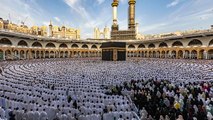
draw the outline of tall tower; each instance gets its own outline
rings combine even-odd
[[[104,38],[106,39],[110,39],[110,31],[108,27],[106,25],[103,32],[104,34]]]
[[[119,4],[119,1],[117,0],[113,0],[113,3],[111,4],[113,9],[113,20],[112,31],[116,30],[117,32],[118,28],[117,17],[117,8]]]
[[[49,29],[49,37],[52,37],[53,35],[53,26],[51,21],[50,20]]]
[[[66,32],[65,28],[66,30],[65,26],[62,26],[62,30],[61,37],[64,38],[66,37]]]
[[[136,23],[135,28],[136,35],[140,34],[139,33],[139,23]]]
[[[129,10],[128,8],[129,15],[128,16],[129,19],[128,22],[129,20],[128,25],[129,30],[135,30],[135,8],[136,0],[129,0]]]
[[[99,39],[100,37],[100,32],[99,28],[94,28],[94,39]]]

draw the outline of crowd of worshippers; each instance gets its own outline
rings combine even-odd
[[[153,120],[151,119],[160,120],[213,120],[213,82],[180,82],[172,83],[167,80],[160,80],[162,81],[156,80],[151,79],[149,80],[141,80],[137,81],[133,80],[130,82],[125,82],[119,86],[117,85],[111,88],[110,94],[124,94],[129,95],[132,100],[138,108],[140,110],[141,120]]]
[[[196,118],[200,120],[210,119],[212,115],[212,81],[207,81],[213,77],[212,71],[213,65],[210,61],[176,60],[146,59],[137,61],[113,62],[103,62],[99,60],[83,60],[55,59],[53,60],[47,60],[19,61],[5,63],[1,70],[0,79],[0,119],[21,120],[92,120],[139,120],[139,115],[142,120],[146,119],[153,120],[164,119],[168,120],[179,119],[192,119]],[[198,82],[201,80],[207,82]]]

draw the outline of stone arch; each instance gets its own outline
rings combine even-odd
[[[143,44],[141,44],[137,47],[140,48],[145,48],[145,45]]]
[[[159,58],[160,58],[160,51],[157,51],[156,53],[156,57]]]
[[[67,44],[63,43],[59,45],[59,48],[68,48]]]
[[[45,51],[45,58],[49,58],[50,57],[49,54],[50,52],[49,51]]]
[[[199,54],[198,59],[204,59],[205,58],[204,54],[205,50],[203,49],[199,51]]]
[[[79,48],[79,46],[78,45],[74,43],[75,44],[72,44],[71,48]]]
[[[177,55],[178,59],[182,59],[183,57],[183,51],[181,50],[178,51],[178,57]]]
[[[28,43],[26,41],[22,40],[18,42],[18,46],[21,46],[28,47]]]
[[[197,59],[197,54],[199,53],[195,50],[192,50],[191,53],[191,58],[193,59]]]
[[[145,57],[145,54],[143,50],[141,53],[141,57]]]
[[[6,38],[2,38],[0,41],[0,45],[12,45],[12,44],[11,40],[10,40]]]
[[[81,52],[81,57],[85,57],[84,51]]]
[[[185,50],[184,58],[190,59],[188,58],[190,58],[190,51],[189,50]]]
[[[167,43],[163,42],[162,41],[159,45],[159,47],[162,47],[160,48],[164,47],[168,47]]]
[[[38,50],[34,53],[36,54],[36,59],[39,59],[40,57],[40,52]]]
[[[151,51],[149,51],[149,58],[152,58],[153,56],[153,52]]]
[[[210,49],[208,52],[208,59],[213,59],[213,49]]]
[[[155,45],[152,43],[148,45],[148,48],[155,48]]]
[[[69,56],[69,52],[67,51],[65,51],[64,56],[66,58],[70,57]]]
[[[5,53],[5,59],[7,60],[11,60],[12,58],[11,54],[13,53],[9,50],[6,50]]]
[[[44,51],[41,51],[41,58],[44,58]]]
[[[32,49],[31,54],[33,59],[35,59],[36,54],[34,49],[33,51]]]
[[[89,54],[87,50],[85,53],[85,57],[89,57]]]
[[[96,45],[92,45],[91,49],[92,48],[93,49],[97,49],[97,46]]]
[[[213,46],[213,39],[209,42],[209,46]]]
[[[26,51],[22,50],[20,52],[20,59],[25,59],[25,55],[26,57],[25,53],[25,52]]]
[[[59,58],[60,56],[59,55],[59,51],[54,51],[55,53],[55,58]]]
[[[89,48],[88,45],[84,44],[83,46],[82,44],[82,48],[88,49]]]
[[[54,51],[50,51],[49,55],[51,59],[52,58],[55,58],[55,52]]]
[[[203,45],[201,41],[197,39],[195,39],[191,40],[188,44],[188,46],[202,46]]]
[[[42,44],[39,42],[34,42],[32,45],[32,47],[42,47]]]
[[[153,51],[153,57],[156,58],[157,56],[157,52],[155,51]]]
[[[131,54],[130,57],[134,57],[134,52],[132,51],[129,53]]]
[[[20,59],[20,53],[17,49],[13,49],[15,50],[11,51],[13,56],[13,59],[17,59],[15,60]]]
[[[179,47],[183,46],[183,43],[180,41],[175,41],[172,45],[172,47]]]
[[[60,58],[63,58],[64,56],[64,51],[60,51]]]
[[[135,49],[135,46],[131,44],[131,45],[128,46],[129,49]]]
[[[165,58],[166,57],[166,53],[167,52],[163,51],[161,53],[161,58]]]
[[[174,49],[171,53],[171,57],[173,58],[176,58],[176,51]]]
[[[51,43],[47,43],[46,46],[46,48],[55,48],[56,47],[55,44]]]

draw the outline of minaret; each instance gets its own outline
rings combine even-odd
[[[128,9],[129,15],[128,16],[129,19],[128,22],[129,20],[128,25],[129,30],[135,30],[135,6],[136,0],[129,0],[129,11]]]
[[[64,38],[66,37],[66,30],[65,26],[62,26],[62,32],[61,37]]]
[[[104,39],[110,39],[110,31],[108,27],[106,25],[103,32],[104,32]]]
[[[113,0],[113,3],[111,4],[113,9],[113,19],[112,32],[114,30],[118,30],[117,17],[117,8],[119,4],[119,1],[117,0]]]
[[[99,28],[95,27],[97,28],[94,28],[94,39],[100,39],[100,32]]]
[[[52,37],[53,35],[53,30],[52,32],[53,26],[52,25],[52,21],[50,19],[49,30],[49,37]]]
[[[139,23],[136,23],[135,28],[136,35],[140,34],[139,33]]]

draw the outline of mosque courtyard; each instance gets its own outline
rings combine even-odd
[[[213,0],[0,0],[0,120],[213,120],[213,27],[212,23],[213,15]]]
[[[0,89],[0,105],[5,112],[0,113],[7,118],[10,116],[9,111],[14,111],[15,119],[24,118],[28,120],[35,119],[34,114],[39,120],[54,119],[61,119],[72,120],[77,119],[82,120],[86,119],[105,120],[121,119],[130,120],[136,120],[145,118],[154,119],[159,119],[163,117],[174,119],[178,117],[189,119],[195,117],[204,119],[211,113],[213,101],[213,62],[210,60],[198,60],[176,59],[132,59],[125,61],[103,61],[98,58],[75,58],[73,59],[54,59],[32,60],[1,62]],[[202,110],[204,112],[188,111],[191,105],[196,110]],[[188,115],[188,112],[192,112],[192,115]],[[154,114],[152,111],[156,111]]]

